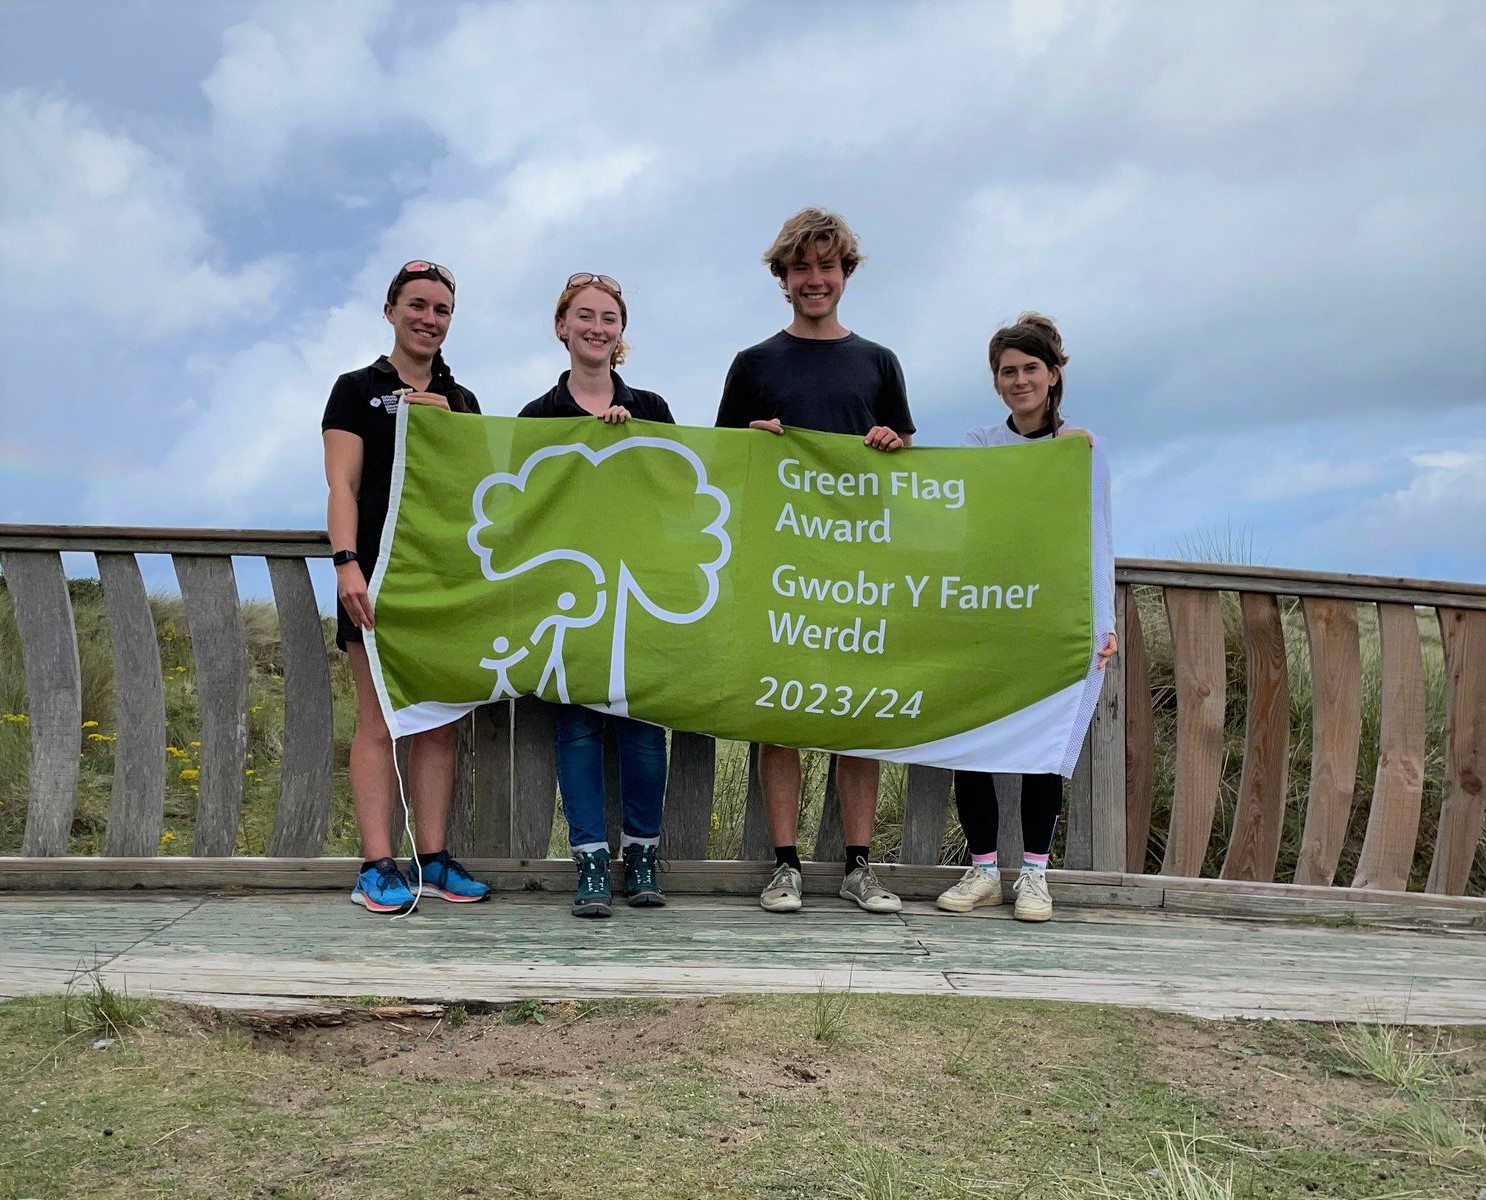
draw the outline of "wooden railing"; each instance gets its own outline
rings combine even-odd
[[[1063,868],[1129,875],[1144,873],[1154,841],[1162,876],[1198,877],[1210,859],[1223,785],[1228,682],[1224,608],[1237,609],[1246,661],[1245,738],[1236,804],[1219,874],[1228,881],[1274,881],[1286,816],[1292,713],[1284,615],[1303,620],[1311,680],[1309,781],[1293,884],[1332,885],[1352,822],[1367,684],[1358,612],[1374,605],[1380,638],[1378,764],[1353,888],[1402,891],[1420,854],[1430,854],[1426,890],[1443,895],[1467,895],[1486,809],[1486,586],[1141,560],[1117,564],[1117,620],[1121,639],[1069,794]],[[102,855],[127,858],[155,855],[162,834],[166,791],[165,704],[159,645],[137,554],[170,555],[191,634],[202,741],[193,854],[207,857],[233,854],[243,804],[249,670],[233,557],[265,559],[282,633],[285,712],[281,792],[267,849],[270,857],[315,857],[324,845],[331,800],[333,749],[331,687],[324,632],[306,562],[330,553],[321,532],[183,530],[0,525],[0,563],[21,639],[29,704],[31,773],[22,856],[66,856],[79,780],[82,696],[77,639],[61,553],[92,553],[103,589],[115,663],[116,699],[113,791]],[[551,708],[535,700],[481,707],[462,725],[451,846],[475,858],[538,859],[547,855],[556,796]],[[706,859],[714,800],[716,744],[706,736],[677,732],[672,739],[663,852],[674,860]],[[1419,844],[1426,750],[1425,677],[1419,628],[1420,607],[1433,610],[1440,629],[1447,711],[1441,803],[1434,844]],[[899,862],[938,864],[950,811],[950,772],[916,766],[908,769]],[[1158,715],[1168,697],[1153,695],[1149,646],[1169,638],[1175,699],[1175,745],[1158,746]],[[766,859],[769,848],[755,761],[750,772],[739,859]],[[1000,777],[1003,858],[1020,861],[1015,777]],[[839,807],[828,782],[814,856],[826,861],[842,851]],[[1151,829],[1158,763],[1175,760],[1169,822]],[[611,825],[619,814],[611,785]]]

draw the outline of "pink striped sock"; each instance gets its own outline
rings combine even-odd
[[[1046,854],[1037,855],[1023,853],[1023,870],[1034,871],[1047,871],[1050,855]]]
[[[993,851],[987,854],[972,854],[972,865],[988,873],[993,873],[998,871],[997,851]]]

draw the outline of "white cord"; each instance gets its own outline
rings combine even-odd
[[[394,739],[393,746],[394,752],[393,756],[394,768],[398,786],[398,793],[404,813],[404,826],[410,847],[411,860],[414,865],[417,876],[417,886],[413,903],[405,912],[397,914],[390,919],[395,921],[416,911],[423,892],[423,878],[422,865],[418,855],[405,788],[396,753],[398,739]]]

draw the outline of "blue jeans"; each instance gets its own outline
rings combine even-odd
[[[556,767],[571,847],[606,844],[604,744],[606,723],[613,723],[619,754],[623,833],[632,838],[653,839],[660,834],[667,767],[664,728],[627,718],[611,716],[577,705],[559,705],[556,718]]]

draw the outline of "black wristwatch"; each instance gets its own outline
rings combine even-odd
[[[336,551],[332,556],[332,562],[336,567],[357,561],[358,557],[354,550],[345,549],[345,550]]]

